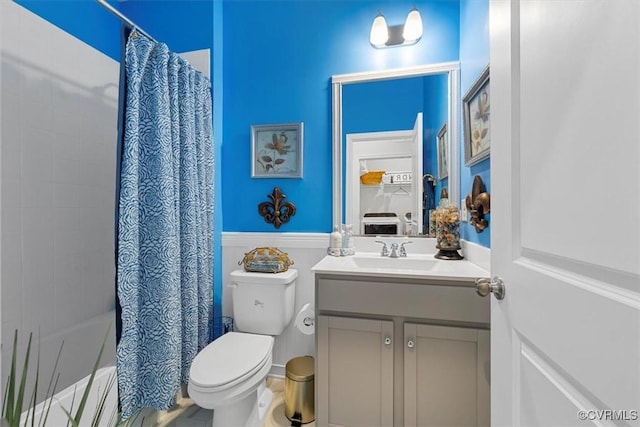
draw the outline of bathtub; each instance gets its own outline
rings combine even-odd
[[[115,425],[117,406],[117,394],[116,369],[115,365],[98,369],[80,423],[81,427],[90,426],[99,401],[106,387],[111,384],[104,407],[104,411],[99,426],[104,427]],[[48,415],[46,426],[62,427],[67,425],[68,418],[63,408],[75,415],[75,408],[77,408],[89,381],[90,375],[78,382],[55,394]],[[35,420],[37,426],[50,400],[46,400],[37,405],[35,411]],[[21,417],[21,425],[24,427],[27,415],[24,411]],[[30,419],[28,425],[32,425]]]
[[[42,339],[39,346],[40,358],[40,377],[38,389],[38,401],[42,401],[46,393],[60,345],[64,340],[64,344],[56,372],[59,374],[59,381],[52,403],[46,426],[58,427],[67,425],[67,417],[62,408],[75,412],[71,407],[76,408],[88,383],[89,378],[104,339],[107,338],[101,359],[100,368],[97,372],[80,426],[89,426],[99,397],[106,386],[110,376],[114,376],[114,381],[100,426],[109,426],[109,416],[117,406],[117,383],[115,383],[116,368],[115,321],[115,309],[89,319],[72,327],[64,329]],[[36,425],[40,418],[39,412],[45,407],[45,401],[36,406]],[[33,354],[38,350],[38,344],[34,341]],[[31,395],[32,387],[28,387],[26,397]],[[24,354],[24,348],[20,348],[19,354]],[[21,420],[25,419],[26,413],[22,414]],[[4,358],[3,363],[11,361]]]

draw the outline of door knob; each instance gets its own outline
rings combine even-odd
[[[414,341],[410,339],[407,343],[407,347],[411,349],[412,348],[414,348],[415,344],[415,342]]]
[[[386,337],[384,340],[384,344],[388,346],[391,345],[392,341],[390,337]]]
[[[479,278],[475,280],[476,291],[481,297],[485,297],[491,293],[499,300],[503,299],[505,295],[505,287],[502,279],[496,276],[491,279],[485,278]]]

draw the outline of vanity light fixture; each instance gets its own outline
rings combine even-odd
[[[418,42],[422,36],[423,32],[423,28],[421,16],[415,5],[407,16],[404,24],[388,26],[384,17],[379,10],[372,24],[370,34],[370,43],[377,48],[383,48],[387,47],[412,45]]]

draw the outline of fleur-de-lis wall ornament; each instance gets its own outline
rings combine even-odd
[[[289,222],[290,218],[296,214],[296,206],[291,202],[283,202],[283,199],[287,197],[281,192],[280,188],[275,187],[272,193],[267,196],[272,200],[259,203],[258,210],[259,214],[264,217],[265,222],[273,224],[277,230],[282,224]]]
[[[486,214],[490,213],[490,195],[486,192],[486,188],[482,178],[478,175],[476,175],[473,182],[472,191],[466,198],[466,206],[471,216],[470,223],[475,228],[478,233],[482,232],[489,224],[485,216]]]

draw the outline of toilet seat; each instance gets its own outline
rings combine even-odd
[[[220,391],[233,387],[251,377],[263,367],[271,357],[274,339],[270,336],[245,333],[230,332],[217,339],[204,348],[194,359],[190,371],[190,382],[199,389],[208,389],[212,391]]]

